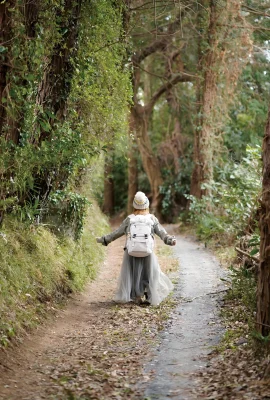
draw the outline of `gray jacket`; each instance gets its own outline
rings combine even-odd
[[[130,215],[123,221],[119,228],[109,234],[102,236],[102,244],[106,246],[113,241],[120,237],[129,233],[130,229],[130,219],[131,215]],[[172,245],[172,241],[174,237],[168,234],[165,229],[161,226],[158,220],[154,215],[150,214],[151,219],[153,220],[152,233],[157,235],[163,240],[165,244]]]

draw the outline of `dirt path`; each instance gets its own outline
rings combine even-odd
[[[173,251],[180,262],[180,279],[175,291],[175,297],[179,299],[178,304],[174,311],[170,326],[161,333],[162,341],[150,363],[145,368],[146,374],[154,369],[154,378],[146,385],[142,386],[146,398],[163,400],[172,399],[190,400],[203,398],[198,387],[194,375],[206,365],[207,361],[206,355],[210,353],[219,340],[222,328],[219,319],[219,302],[223,294],[223,284],[220,278],[224,276],[225,272],[213,255],[200,244],[187,237],[177,236],[177,245]]]
[[[115,287],[123,250],[121,241],[117,241],[108,250],[108,257],[97,279],[89,284],[85,292],[70,300],[67,308],[57,313],[56,320],[48,326],[41,327],[34,335],[25,340],[22,345],[9,352],[6,356],[2,353],[0,368],[0,399],[47,399],[50,394],[64,393],[63,387],[58,388],[58,383],[62,383],[75,373],[77,377],[76,365],[80,364],[85,366],[91,372],[91,366],[84,365],[86,360],[91,360],[91,353],[98,344],[98,336],[104,332],[109,321],[105,321],[108,310],[112,309],[114,305],[111,301]]]
[[[28,338],[24,340],[23,344],[5,354],[0,354],[0,400],[76,399],[119,400],[127,399],[160,398],[191,399],[196,397],[183,397],[183,392],[187,396],[191,396],[193,382],[190,374],[202,365],[198,357],[206,351],[202,349],[212,343],[216,330],[212,325],[207,325],[215,322],[216,298],[207,294],[216,290],[219,282],[220,271],[217,262],[196,243],[179,237],[176,255],[180,260],[182,266],[179,287],[176,293],[178,304],[171,319],[170,327],[160,335],[159,330],[163,328],[164,322],[171,310],[170,302],[166,302],[159,307],[141,307],[131,304],[118,306],[111,300],[115,290],[123,252],[123,240],[118,240],[109,246],[107,260],[101,270],[97,280],[88,285],[86,292],[70,300],[68,305],[64,310],[57,313],[55,319]],[[159,260],[165,271],[170,270],[174,262],[167,254],[164,246],[160,246]],[[149,352],[154,349],[159,341],[161,344],[152,361],[143,368],[143,364],[149,357]],[[206,328],[203,335],[197,335],[203,324]],[[154,380],[148,379],[154,374]]]
[[[138,394],[132,390],[132,386],[142,377],[142,368],[143,360],[156,338],[170,309],[170,304],[164,304],[157,308],[141,307],[133,304],[117,305],[112,300],[116,287],[122,259],[124,239],[120,239],[109,245],[107,260],[102,267],[97,279],[88,285],[84,294],[76,296],[69,300],[68,306],[62,311],[57,312],[53,321],[46,323],[20,345],[5,353],[0,353],[0,400],[78,399],[94,399],[101,400],[138,398]],[[168,258],[168,254],[158,256],[165,271],[173,264],[173,260]],[[163,243],[160,247],[164,251],[165,247]]]

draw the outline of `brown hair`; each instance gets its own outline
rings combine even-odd
[[[134,209],[133,212],[134,215],[145,215],[149,214],[149,208],[145,209]]]

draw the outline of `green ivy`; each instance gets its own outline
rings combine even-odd
[[[235,238],[247,228],[250,219],[252,220],[256,213],[259,203],[261,188],[261,155],[260,146],[254,148],[250,147],[247,148],[247,155],[240,164],[230,161],[221,168],[216,170],[216,180],[212,182],[209,186],[211,190],[211,196],[204,196],[201,200],[189,195],[185,196],[190,200],[190,220],[197,228],[197,232],[202,239],[209,239],[215,237],[221,238],[220,234],[224,234],[227,237]]]
[[[71,229],[75,240],[80,239],[83,231],[84,223],[87,213],[87,207],[91,204],[87,198],[77,193],[71,192],[66,192],[58,190],[51,194],[49,199],[48,209],[52,215],[54,209],[56,213],[60,218],[62,224],[58,223],[57,227],[58,229],[62,226],[66,229],[64,230]]]
[[[13,39],[8,49],[11,68],[7,75],[8,91],[3,101],[8,117],[4,131],[4,135],[0,136],[0,212],[12,213],[21,220],[33,222],[48,212],[52,199],[61,201],[66,204],[65,223],[76,221],[76,237],[79,237],[82,228],[85,200],[74,193],[77,185],[96,155],[106,150],[106,146],[124,135],[126,131],[127,106],[131,96],[129,71],[125,65],[126,48],[122,40],[122,5],[113,3],[109,0],[83,2],[75,47],[70,53],[71,72],[67,76],[66,85],[71,88],[66,103],[64,117],[55,113],[45,93],[45,102],[39,104],[37,99],[42,88],[44,77],[56,50],[62,45],[67,32],[66,21],[69,18],[61,0],[47,0],[38,6],[38,14],[33,37],[28,36],[23,9],[23,1],[19,0],[12,10],[12,19]],[[10,127],[9,119],[19,126],[19,143],[8,140]],[[5,54],[5,48],[1,48],[0,53]],[[39,140],[42,133],[46,137]],[[62,100],[60,92],[58,101]]]

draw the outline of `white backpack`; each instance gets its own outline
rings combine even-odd
[[[153,252],[154,244],[154,238],[152,234],[152,227],[154,223],[150,216],[151,215],[131,215],[130,220],[130,231],[128,234],[126,246],[129,255],[136,257],[144,257],[149,256]]]

